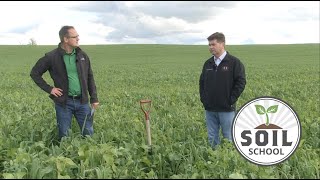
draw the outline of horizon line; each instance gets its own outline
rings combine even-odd
[[[135,43],[121,44],[115,43],[117,44],[82,44],[78,46],[96,46],[117,45],[173,45],[190,46],[208,46],[205,44],[157,44],[139,43]],[[295,45],[312,44],[320,44],[320,42],[318,43],[289,43],[271,44],[226,44],[226,46],[235,46],[252,45]],[[0,44],[0,46],[56,46],[59,44],[40,44],[42,45],[36,44],[4,44]]]

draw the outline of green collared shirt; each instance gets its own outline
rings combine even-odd
[[[76,64],[76,53],[75,49],[73,49],[72,53],[65,53],[63,57],[65,65],[66,65],[66,70],[67,70],[69,86],[68,93],[69,96],[77,96],[81,95],[81,88],[78,74]]]

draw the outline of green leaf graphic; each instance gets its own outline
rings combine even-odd
[[[272,106],[267,109],[267,113],[276,113],[278,109],[278,105],[273,105],[275,106]]]
[[[266,124],[267,127],[269,124],[269,120],[268,113],[266,113],[266,117],[267,117],[266,121],[265,125]]]
[[[260,105],[255,105],[256,109],[256,112],[260,115],[262,115],[266,113],[266,111],[264,107]]]

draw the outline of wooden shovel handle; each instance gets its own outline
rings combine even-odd
[[[149,115],[151,108],[151,100],[141,100],[140,102],[141,110],[144,112],[146,120],[149,120]],[[148,104],[148,108],[146,109],[144,109],[145,106],[143,105]]]

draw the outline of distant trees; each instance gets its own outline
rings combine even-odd
[[[28,45],[37,45],[37,43],[35,39],[34,38],[30,38]]]

